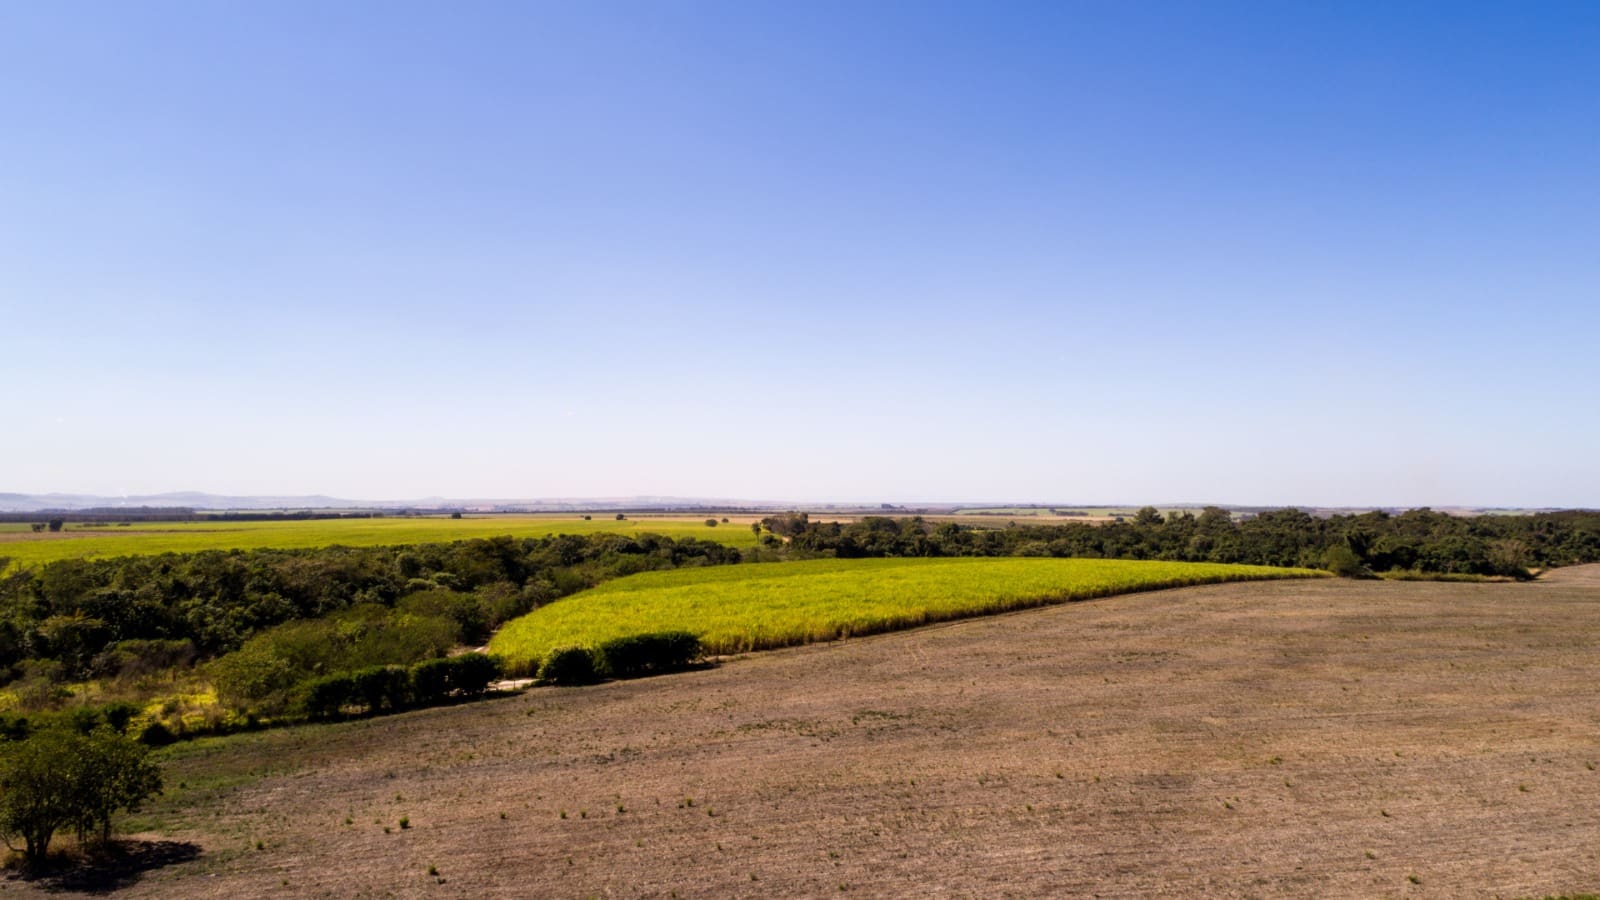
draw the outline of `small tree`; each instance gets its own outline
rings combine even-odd
[[[1325,551],[1324,560],[1327,570],[1340,577],[1349,578],[1361,578],[1369,574],[1360,557],[1347,544],[1336,544]]]
[[[150,761],[148,748],[108,728],[101,728],[88,735],[79,790],[81,809],[76,828],[81,842],[96,830],[101,843],[110,841],[112,815],[121,810],[136,810],[145,799],[159,793],[163,786],[160,768]]]
[[[0,759],[0,827],[9,848],[15,850],[12,839],[21,837],[25,861],[33,867],[43,862],[56,831],[79,822],[82,810],[76,802],[77,776],[77,749],[83,738],[65,730],[49,730],[6,745]]]
[[[704,523],[709,527],[715,527],[719,524],[717,518],[707,518]]]
[[[24,859],[32,867],[45,861],[54,834],[65,828],[73,828],[82,840],[97,832],[102,841],[109,839],[112,816],[120,810],[133,810],[163,788],[160,769],[148,759],[148,749],[105,726],[85,735],[66,728],[50,728],[0,747],[0,831],[10,848],[12,838],[22,838]]]
[[[59,518],[51,519],[48,523],[48,528],[50,532],[60,532],[64,525],[64,520]]]
[[[618,513],[614,516],[616,521],[622,521],[626,519],[626,516],[622,513]]]

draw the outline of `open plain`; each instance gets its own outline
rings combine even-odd
[[[142,896],[654,896],[863,894],[985,896],[1534,896],[1600,888],[1600,566],[1556,570],[1533,584],[1459,584],[1316,580],[1233,584],[1130,595],[740,657],[711,670],[576,689],[542,688],[504,699],[329,726],[306,727],[183,744],[166,751],[169,792],[131,824],[143,839],[190,847],[193,858],[127,876],[119,884]]]

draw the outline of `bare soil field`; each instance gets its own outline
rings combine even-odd
[[[1319,581],[1249,583],[1132,595],[737,658],[713,670],[578,689],[541,688],[505,699],[354,723],[272,732],[181,746],[167,768],[172,791],[138,823],[167,861],[120,881],[131,896],[817,896],[821,895],[1517,897],[1600,889],[1600,566],[1554,571],[1535,584],[1462,584]],[[42,887],[10,880],[9,893]]]

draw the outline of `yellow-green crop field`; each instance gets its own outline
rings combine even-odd
[[[932,622],[1141,590],[1237,581],[1326,575],[1314,570],[1203,563],[1041,558],[896,559],[826,560],[752,564],[651,572],[619,579],[550,604],[507,624],[491,641],[490,650],[517,661],[537,660],[560,646],[595,646],[612,638],[669,630],[684,630],[698,635],[709,653],[727,654],[907,628]]]
[[[12,566],[41,564],[58,560],[236,549],[309,548],[337,545],[372,546],[443,542],[500,536],[539,537],[560,534],[584,535],[602,533],[635,535],[651,533],[679,539],[692,537],[742,547],[756,544],[747,519],[707,527],[704,518],[631,517],[619,522],[611,515],[596,514],[589,522],[576,515],[550,516],[467,516],[458,520],[442,517],[398,517],[280,521],[146,523],[125,527],[71,527],[58,535],[12,535],[14,539],[0,540],[0,558],[11,558]]]

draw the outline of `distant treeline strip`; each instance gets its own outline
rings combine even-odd
[[[1020,522],[1005,528],[926,522],[919,518],[869,517],[850,524],[811,521],[804,512],[766,518],[763,525],[786,541],[790,554],[853,557],[951,556],[1044,556],[1230,563],[1328,569],[1343,574],[1402,572],[1528,578],[1530,569],[1600,561],[1600,512],[1574,511],[1518,516],[1458,517],[1422,508],[1395,515],[1382,512],[1315,517],[1297,509],[1272,510],[1236,523],[1225,509],[1208,507],[1197,515],[1185,512],[1167,516],[1148,506],[1129,520],[1110,524],[1071,523],[1034,525]]]

